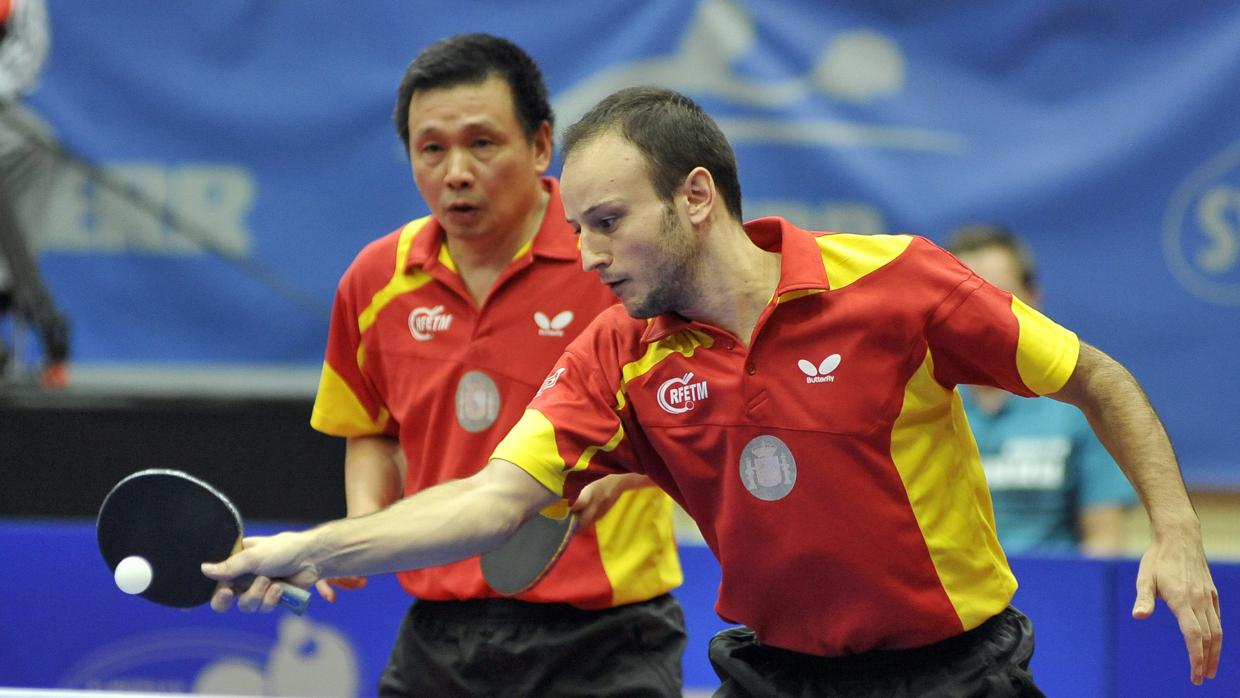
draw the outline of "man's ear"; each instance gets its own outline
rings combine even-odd
[[[697,166],[686,176],[682,189],[686,199],[687,210],[686,212],[691,223],[697,225],[706,221],[717,202],[718,193],[712,175],[705,167]]]
[[[539,175],[544,175],[549,168],[553,154],[553,141],[550,123],[544,120],[541,124],[531,140],[531,144],[535,155],[535,167]]]

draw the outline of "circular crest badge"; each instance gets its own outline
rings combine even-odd
[[[461,427],[471,433],[481,432],[493,425],[499,415],[500,403],[500,395],[496,384],[488,375],[480,371],[469,371],[462,376],[458,384],[455,397],[456,416]]]
[[[795,483],[797,474],[795,460],[791,451],[783,441],[776,437],[768,435],[763,435],[755,438],[746,445],[740,457],[739,473],[742,482],[748,491],[756,497],[765,501],[775,501],[783,498],[791,491]]]

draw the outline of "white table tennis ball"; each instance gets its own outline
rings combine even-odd
[[[115,582],[120,590],[127,594],[140,594],[149,587],[153,578],[153,571],[151,566],[145,558],[136,555],[124,558],[117,566],[114,573]]]

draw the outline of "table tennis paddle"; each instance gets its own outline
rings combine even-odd
[[[567,548],[569,542],[577,527],[577,517],[569,509],[566,501],[561,500],[532,516],[502,544],[481,556],[481,565],[484,578],[495,592],[508,596],[515,596],[533,587],[551,570]]]
[[[200,563],[224,560],[241,547],[243,528],[240,512],[227,497],[206,482],[181,471],[164,469],[149,469],[133,473],[117,483],[103,500],[97,519],[97,535],[100,552],[123,590],[162,605],[181,608],[198,606],[210,601],[218,582],[202,575]],[[293,585],[277,582],[284,588],[279,602],[300,615],[310,600],[309,592]],[[126,574],[132,571],[134,558],[138,558],[140,573],[135,586],[126,589]],[[253,576],[245,576],[233,581],[234,587],[243,591],[253,580]]]

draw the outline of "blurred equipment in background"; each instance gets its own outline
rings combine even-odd
[[[35,86],[48,53],[49,33],[45,0],[0,0],[0,185],[0,316],[12,316],[11,344],[0,334],[0,379],[19,372],[24,355],[20,341],[22,323],[30,326],[41,339],[43,358],[38,380],[47,387],[62,387],[67,379],[66,365],[70,347],[68,326],[42,279],[34,251],[48,211],[55,158],[27,136],[28,132],[45,133],[49,130],[40,118],[17,101]]]

